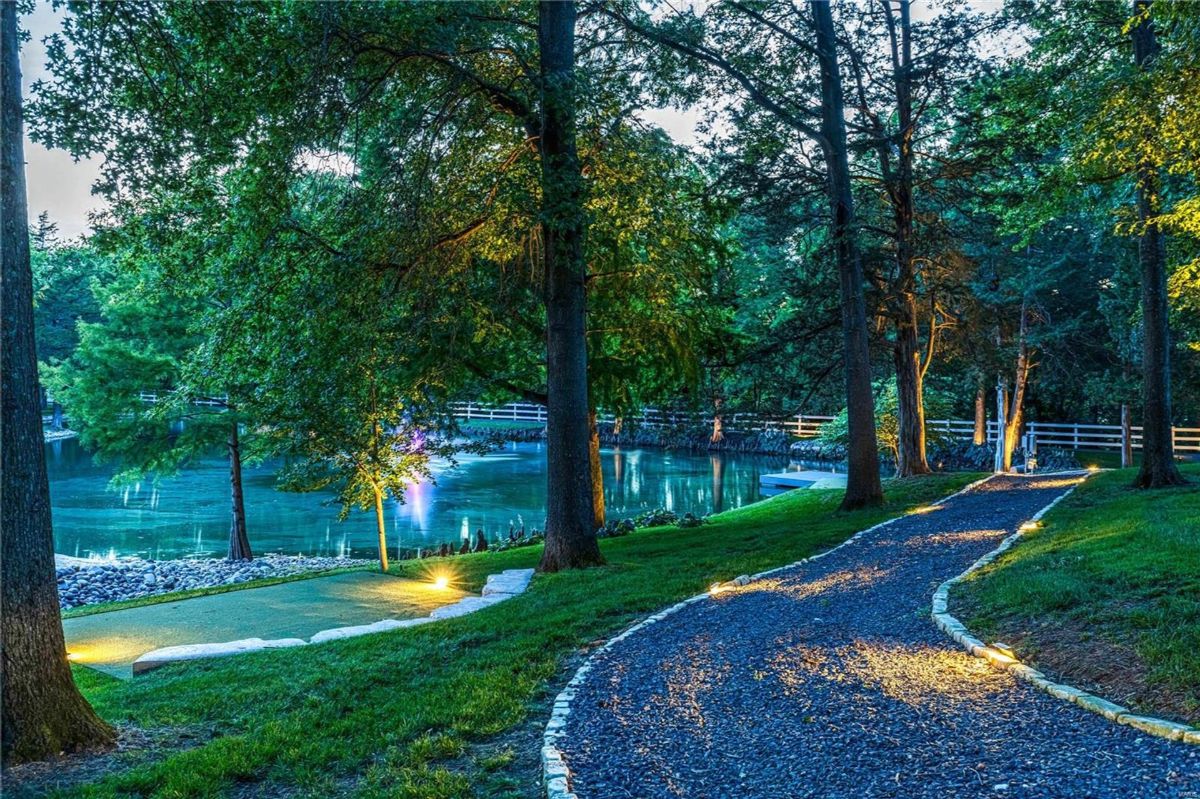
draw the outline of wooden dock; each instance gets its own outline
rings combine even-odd
[[[765,496],[772,496],[789,490],[801,488],[815,488],[819,489],[836,488],[846,488],[846,475],[837,473],[820,471],[795,471],[763,475],[760,478],[760,493]]]

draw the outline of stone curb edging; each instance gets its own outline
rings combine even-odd
[[[936,625],[972,655],[987,660],[993,667],[1008,671],[1052,696],[1068,701],[1117,723],[1133,727],[1151,735],[1192,744],[1200,744],[1200,729],[1154,717],[1139,715],[1122,706],[1069,685],[1051,681],[1042,673],[995,647],[986,644],[974,635],[955,617],[948,612],[948,595],[951,587],[992,562],[1001,554],[1009,549],[1028,531],[1036,528],[1036,524],[1053,508],[1073,492],[1077,486],[1073,486],[1019,526],[1017,531],[1003,540],[997,548],[982,556],[965,571],[941,584],[933,594],[931,615]],[[1090,472],[1062,472],[1061,474],[1081,475],[1086,480]]]
[[[228,656],[272,649],[297,647],[417,626],[444,619],[466,615],[519,595],[526,590],[534,574],[534,569],[509,569],[488,576],[480,596],[468,595],[456,602],[436,608],[427,616],[405,620],[386,619],[369,624],[340,627],[318,631],[307,640],[296,638],[265,640],[258,637],[218,643],[192,644],[156,649],[139,656],[131,665],[134,677],[170,663]]]
[[[551,715],[545,729],[541,756],[547,799],[580,799],[569,787],[570,772],[557,742],[565,736],[566,721],[578,687],[583,683],[591,669],[593,659],[621,641],[694,603],[711,598],[722,591],[744,586],[763,578],[822,558],[877,530],[908,516],[910,511],[859,531],[836,546],[795,562],[751,575],[741,575],[729,581],[714,583],[707,592],[687,598],[636,623],[595,649],[577,670],[567,685],[555,698]],[[992,474],[972,482],[956,492],[931,503],[931,507],[939,506],[953,498],[966,493],[999,475]]]

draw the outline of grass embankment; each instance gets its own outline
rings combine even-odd
[[[659,528],[601,542],[608,566],[577,572],[537,576],[526,594],[477,614],[413,629],[308,647],[164,668],[126,683],[77,667],[76,674],[87,696],[106,719],[150,730],[188,730],[202,742],[186,750],[129,755],[134,765],[91,784],[71,787],[63,796],[208,797],[212,796],[499,797],[539,795],[541,731],[551,694],[582,647],[614,633],[638,617],[703,590],[710,583],[793,561],[841,542],[856,531],[956,490],[979,475],[958,473],[887,484],[889,503],[885,508],[846,514],[837,512],[841,491],[796,491],[716,516],[699,529]],[[419,578],[432,569],[454,569],[459,587],[477,591],[489,572],[536,565],[540,546],[502,552],[397,564],[397,571]]]
[[[1182,470],[1194,482],[1192,486],[1143,492],[1129,488],[1136,472],[1132,468],[1092,476],[1045,518],[1041,527],[1023,537],[1018,545],[952,591],[949,608],[978,635],[1013,645],[1020,658],[1053,676],[1140,711],[1200,724],[1200,465],[1187,465]]]

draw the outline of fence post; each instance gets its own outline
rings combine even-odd
[[[1132,464],[1132,440],[1131,423],[1129,407],[1127,403],[1121,405],[1121,464],[1122,468],[1129,468]]]
[[[1006,472],[1004,455],[1006,435],[1006,418],[1007,410],[1006,385],[1002,380],[997,383],[997,430],[996,447],[994,461],[994,469],[996,473]]]

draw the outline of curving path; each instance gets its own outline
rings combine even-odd
[[[1047,695],[959,649],[930,619],[930,597],[941,582],[961,572],[1075,481],[1049,476],[995,478],[925,514],[914,514],[875,530],[828,555],[707,601],[693,603],[598,654],[575,696],[559,746],[571,774],[571,787],[580,799],[859,797],[1200,797],[1200,747],[1154,738]]]

